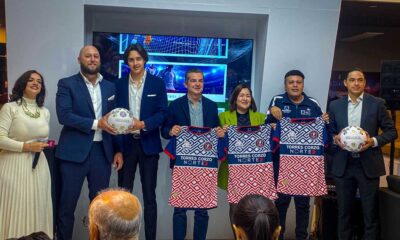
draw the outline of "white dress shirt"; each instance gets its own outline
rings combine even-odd
[[[143,91],[144,86],[147,73],[145,70],[144,74],[140,80],[138,84],[135,84],[130,74],[129,75],[129,109],[133,115],[134,118],[140,120],[141,102]],[[137,130],[132,133],[136,134],[139,134],[140,132],[141,131]]]
[[[95,83],[93,84],[81,73],[82,76],[90,94],[92,102],[95,115],[95,118],[92,125],[92,130],[95,130],[94,138],[93,141],[102,141],[102,130],[98,128],[98,120],[102,118],[102,97],[101,92],[100,83],[103,79],[103,76],[99,73],[98,72],[97,77]]]

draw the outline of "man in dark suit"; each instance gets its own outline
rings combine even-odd
[[[178,135],[181,131],[181,126],[191,126],[217,128],[217,133],[218,137],[224,137],[224,132],[219,123],[217,104],[211,100],[203,96],[202,94],[204,86],[204,73],[199,69],[191,69],[186,72],[184,85],[188,90],[187,94],[171,102],[168,108],[168,115],[167,120],[162,129],[162,136],[167,139]],[[186,212],[188,209],[174,207],[173,224],[173,240],[181,240],[185,239],[187,221]],[[191,209],[195,211],[193,238],[197,240],[205,240],[207,232],[209,216],[207,210],[203,209]]]
[[[108,114],[115,106],[114,100],[115,94],[114,85],[103,78],[99,72],[100,68],[100,56],[98,50],[93,46],[86,46],[81,49],[78,59],[81,69],[78,74],[62,79],[58,83],[58,90],[56,96],[56,109],[59,122],[64,125],[60,135],[59,144],[56,150],[56,157],[60,159],[61,191],[57,221],[57,239],[66,240],[72,239],[74,220],[74,213],[85,177],[87,177],[89,189],[89,195],[90,201],[96,196],[97,192],[108,187],[111,173],[111,165],[114,153],[111,134],[116,132],[107,122]],[[114,165],[118,171],[123,165],[122,159],[116,159]]]
[[[364,239],[369,240],[374,240],[379,239],[378,232],[378,226],[377,203],[379,183],[379,176],[385,175],[385,169],[382,152],[379,148],[397,138],[397,132],[384,104],[384,100],[365,93],[366,80],[362,70],[356,69],[349,72],[344,82],[348,91],[348,95],[331,103],[329,109],[330,121],[330,130],[337,148],[334,154],[332,164],[332,173],[335,177],[338,205],[338,233],[339,239],[344,240],[352,239],[351,224],[351,215],[352,205],[358,187],[362,206],[364,225]],[[369,135],[364,146],[359,153],[352,153],[344,150],[344,145],[340,141],[339,132],[347,126],[358,126],[367,131]],[[379,129],[383,130],[379,135]]]
[[[141,178],[144,206],[145,235],[147,240],[155,240],[157,227],[157,207],[155,189],[156,189],[157,177],[159,154],[162,150],[160,135],[160,128],[165,120],[167,113],[167,95],[164,82],[161,78],[152,75],[146,72],[144,67],[148,59],[148,54],[141,44],[132,44],[125,50],[124,57],[125,64],[129,66],[130,70],[130,74],[116,82],[116,106],[128,109],[132,112],[135,119],[129,135],[118,136],[119,144],[117,144],[119,152],[115,156],[119,159],[124,159],[124,165],[118,176],[118,185],[131,191],[133,188],[133,183],[137,166],[138,164]]]

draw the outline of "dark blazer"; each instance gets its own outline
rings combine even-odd
[[[363,152],[360,153],[360,160],[363,170],[367,177],[374,178],[381,176],[385,174],[385,169],[381,147],[386,144],[397,138],[397,133],[393,121],[389,116],[383,99],[375,97],[367,93],[364,93],[362,104],[362,114],[360,127],[369,133],[370,137],[375,137],[378,143],[378,147],[372,147]],[[348,126],[348,96],[341,98],[330,103],[329,110],[330,121],[329,130],[332,136],[340,133],[342,129]],[[348,151],[342,150],[339,147],[335,146],[332,164],[332,174],[338,177],[343,176],[347,163]],[[377,133],[379,129],[383,130],[381,134]]]
[[[93,124],[94,119],[96,119],[91,98],[89,92],[82,76],[79,73],[70,77],[59,80],[58,85],[58,90],[56,96],[56,110],[58,119],[60,124],[64,125],[62,129],[58,145],[56,149],[56,157],[66,161],[77,162],[79,163],[84,161],[90,152],[93,141],[95,131],[91,129]],[[103,116],[115,108],[115,104],[114,98],[115,96],[115,88],[113,83],[103,79],[100,83],[102,99],[102,112]],[[112,136],[103,130],[102,134],[103,138],[103,145],[106,157],[109,162],[112,162],[114,153],[113,149]]]
[[[146,155],[159,154],[162,150],[160,135],[160,128],[166,119],[167,113],[167,95],[164,81],[160,78],[147,73],[144,85],[143,90],[140,108],[140,120],[145,121],[145,129],[140,131],[142,146]],[[116,107],[125,108],[129,110],[129,74],[125,77],[117,80],[116,85]],[[131,134],[125,134],[117,137],[119,143],[117,151],[126,152],[133,145],[133,138]]]
[[[189,108],[187,94],[170,103],[168,110],[168,115],[167,120],[164,125],[162,129],[162,136],[166,139],[172,138],[168,134],[170,130],[174,125],[185,126],[190,126],[191,124]],[[214,128],[219,126],[218,109],[216,103],[202,95],[203,126],[206,127]]]

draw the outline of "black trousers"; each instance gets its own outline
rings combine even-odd
[[[340,240],[348,240],[352,239],[352,232],[351,219],[353,202],[356,196],[357,187],[359,190],[364,222],[364,240],[374,240],[378,239],[378,226],[379,226],[377,210],[378,204],[378,200],[379,178],[368,178],[365,174],[362,168],[361,163],[359,158],[348,158],[347,165],[344,175],[341,177],[335,177],[338,205],[338,236]]]
[[[309,211],[310,213],[310,197],[306,196],[294,196],[278,193],[278,198],[275,202],[277,208],[279,213],[279,218],[282,229],[280,234],[279,239],[284,239],[285,228],[286,224],[286,214],[292,198],[293,197],[295,203],[296,217],[296,223],[295,232],[296,240],[303,240],[308,239]]]
[[[123,167],[118,174],[118,185],[131,191],[133,190],[135,174],[138,164],[139,166],[139,170],[142,187],[144,211],[145,233],[146,240],[156,240],[157,220],[157,210],[156,193],[155,193],[157,181],[157,177],[159,154],[151,155],[146,155],[143,150],[142,144],[140,139],[135,139],[132,147],[129,151],[124,153],[124,163]]]

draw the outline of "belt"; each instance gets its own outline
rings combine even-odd
[[[359,159],[360,157],[360,153],[356,152],[351,152],[350,155],[351,158],[355,159]]]
[[[133,139],[139,140],[141,138],[140,134],[132,134]]]

